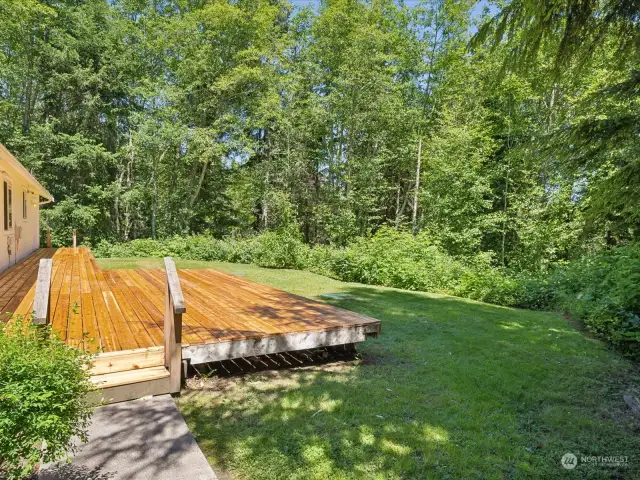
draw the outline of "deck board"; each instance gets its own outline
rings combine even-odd
[[[53,257],[50,315],[52,327],[66,343],[96,353],[162,347],[164,340],[164,324],[165,272],[160,269],[129,269],[101,270],[91,252],[85,248],[39,249],[21,262],[0,274],[0,306],[11,306],[16,313],[27,314],[32,310],[39,259]],[[345,329],[379,328],[379,321],[362,315],[289,293],[236,276],[214,270],[195,270],[179,269],[178,273],[182,287],[187,311],[183,316],[183,348],[194,348],[200,345],[219,345],[221,351],[235,341],[249,349],[252,342],[262,342],[281,337],[304,339],[308,333],[344,338]]]
[[[157,324],[153,317],[147,311],[131,288],[130,284],[122,274],[115,271],[105,271],[113,284],[117,285],[122,295],[130,306],[132,311],[140,323],[140,327],[144,329],[144,334],[149,340],[149,345],[159,345],[163,343],[164,339],[163,327]],[[156,319],[162,313],[156,312]]]
[[[107,310],[107,307],[95,273],[94,263],[85,258],[85,264],[87,271],[89,285],[98,331],[98,336],[97,343],[99,350],[105,352],[122,350],[122,349],[117,339],[117,335],[115,327]]]
[[[21,261],[5,270],[0,277],[0,312],[2,312],[4,318],[6,318],[6,312],[14,313],[21,302],[22,298],[27,294],[37,275],[37,267],[41,258],[46,258],[47,254],[52,252],[38,250],[33,253]]]
[[[83,255],[79,263],[80,289],[80,297],[82,305],[82,326],[85,336],[83,346],[94,354],[100,350],[99,337],[100,337],[98,323],[91,293],[91,288],[89,280],[89,275],[87,267],[87,263]]]

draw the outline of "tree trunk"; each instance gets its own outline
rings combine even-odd
[[[269,209],[267,196],[269,179],[269,173],[267,170],[265,177],[265,187],[263,195],[261,216],[262,218],[262,225],[265,230],[268,226]]]
[[[508,198],[509,178],[509,170],[507,169],[505,180],[504,202],[503,207],[503,227],[502,231],[501,254],[501,263],[504,268],[505,264],[505,255],[507,227]]]
[[[25,90],[25,102],[22,121],[22,131],[24,135],[27,135],[29,132],[31,120],[31,113],[32,91],[32,86],[33,82],[31,78],[29,78],[26,85]]]
[[[436,10],[435,15],[434,22],[435,26],[434,35],[431,51],[428,62],[428,69],[427,82],[425,88],[425,92],[429,100],[425,102],[423,111],[427,114],[427,110],[431,103],[431,85],[433,76],[433,72],[435,63],[436,52],[438,45],[438,36],[440,32],[440,25],[438,24],[440,11],[439,9],[444,7],[441,3]]]
[[[398,182],[396,196],[396,201],[395,222],[395,229],[398,230],[400,221],[400,206],[401,186],[401,182]]]
[[[120,225],[120,207],[119,209],[122,186],[124,175],[124,171],[122,171],[118,178],[118,185],[114,201],[114,208],[116,232],[117,237],[120,239],[121,226]]]
[[[158,194],[157,171],[157,165],[162,163],[163,159],[169,148],[166,148],[161,154],[157,163],[154,159],[153,166],[152,176],[153,192],[153,196],[151,218],[151,225],[152,239],[156,240],[156,224],[157,220],[158,200]]]
[[[199,179],[196,190],[195,191],[190,200],[189,205],[190,209],[193,206],[199,195],[200,190],[201,190],[207,169],[209,161],[205,160]]]
[[[422,138],[419,139],[418,154],[414,195],[412,218],[412,229],[414,236],[417,232],[417,215],[419,200],[420,177],[421,173],[421,158],[422,142]]]
[[[154,168],[152,181],[153,185],[153,196],[151,218],[151,235],[153,240],[157,239],[156,238],[156,223],[158,200],[158,192],[156,175],[155,166]]]
[[[130,159],[126,166],[126,185],[127,191],[130,191],[133,181],[132,176],[132,172],[133,166],[135,159],[135,155],[133,143],[133,135],[130,130],[129,135]],[[125,241],[129,241],[129,236],[131,229],[131,202],[129,201],[124,204],[125,215],[125,219],[123,229],[123,236]]]

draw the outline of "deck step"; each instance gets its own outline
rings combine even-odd
[[[93,365],[90,371],[91,375],[102,375],[112,373],[143,369],[151,367],[164,366],[164,346],[138,349],[104,353],[100,354],[93,359]]]
[[[92,376],[90,379],[96,389],[90,395],[90,403],[102,403],[107,404],[132,400],[152,395],[158,395],[170,393],[170,372],[163,366],[156,366],[126,371],[110,373]]]
[[[150,367],[118,372],[110,373],[99,375],[93,375],[90,379],[94,386],[101,389],[150,381],[169,377],[170,372],[163,366]]]

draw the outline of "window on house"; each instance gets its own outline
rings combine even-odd
[[[13,225],[12,200],[12,187],[7,181],[3,181],[3,196],[4,230],[8,230],[12,229]]]
[[[22,195],[22,201],[23,215],[23,219],[27,219],[28,213],[28,199],[27,192],[23,190]]]

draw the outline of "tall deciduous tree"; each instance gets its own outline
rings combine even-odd
[[[295,232],[310,243],[343,245],[386,226],[415,231],[455,255],[468,259],[483,251],[496,265],[533,270],[605,245],[637,240],[640,231],[638,141],[638,32],[633,0],[587,2],[518,0],[493,6],[478,18],[473,1],[425,0],[411,6],[391,0],[329,0],[314,8],[296,9],[285,0],[60,0],[6,0],[0,4],[0,139],[41,179],[59,201],[43,210],[43,221],[58,245],[67,242],[74,227],[86,242],[115,241],[180,234],[249,235],[274,228]]]

